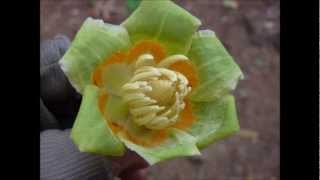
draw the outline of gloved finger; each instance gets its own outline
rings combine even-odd
[[[149,165],[145,160],[136,153],[134,151],[128,150],[127,150],[123,156],[119,157],[110,157],[110,159],[112,162],[112,171],[115,176],[121,177],[126,176],[126,177],[131,175],[130,174],[134,175],[137,172],[148,167]]]
[[[40,94],[43,101],[47,108],[55,115],[58,120],[63,119],[70,119],[74,121],[77,112],[81,101],[81,97],[74,89],[61,69],[58,63],[60,59],[64,54],[68,47],[70,43],[69,39],[65,36],[58,35],[52,40],[43,41],[40,46],[40,51],[41,55],[40,62]],[[65,123],[61,122],[62,127]],[[66,123],[66,124],[70,124],[74,122]],[[69,126],[63,128],[70,128]]]
[[[76,146],[75,146],[70,138],[70,130],[47,130],[40,133],[40,179],[44,179],[53,180],[58,179],[77,180],[88,179],[100,180],[104,179],[105,180],[112,179],[111,169],[106,162],[107,161],[104,157],[86,153],[80,152]]]
[[[47,40],[40,43],[41,52],[40,53],[40,66],[41,68],[54,63],[57,63],[59,60],[61,58],[68,48],[70,44],[70,40],[66,36],[62,35],[57,35],[51,40]]]
[[[41,98],[40,99],[40,131],[47,129],[56,129],[60,128],[59,124],[55,117],[54,116],[47,108],[43,102]]]
[[[40,46],[40,70],[41,90],[41,94],[46,104],[53,102],[59,101],[63,101],[66,97],[68,95],[74,90],[64,74],[59,65],[58,62],[68,48],[70,42],[68,38],[65,36],[58,35],[52,40],[43,41]]]
[[[144,170],[127,171],[123,173],[119,176],[121,179],[122,180],[147,180],[146,169],[142,169]]]

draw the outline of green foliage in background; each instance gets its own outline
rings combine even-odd
[[[140,3],[141,0],[127,0],[127,6],[129,13],[131,13],[137,8]]]

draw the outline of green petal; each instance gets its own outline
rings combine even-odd
[[[109,93],[115,95],[120,96],[122,91],[121,88],[123,85],[129,81],[133,74],[132,70],[130,69],[129,65],[125,64],[111,64],[104,69],[103,74],[103,83]]]
[[[81,152],[88,152],[103,155],[112,155],[116,156],[123,155],[125,148],[122,142],[113,134],[111,130],[108,126],[106,122],[99,109],[98,104],[99,91],[97,87],[92,85],[88,85],[85,89],[80,109],[78,113],[77,117],[71,132],[71,137],[74,142],[78,147]]]
[[[145,147],[135,144],[120,136],[120,139],[124,142],[127,147],[133,151],[134,151],[142,157],[151,165],[164,160],[171,159],[176,157],[183,156],[200,155],[200,153],[195,143],[196,143],[196,139],[192,136],[184,132],[177,129],[171,129],[170,136],[167,142],[163,144],[156,147],[151,148]]]
[[[189,50],[191,42],[192,36],[196,31],[201,24],[200,20],[195,17],[188,12],[177,5],[173,2],[169,0],[143,0],[140,5],[132,14],[122,25],[127,29],[131,39],[133,43],[144,39],[151,39],[159,42],[164,45],[167,49],[168,54],[185,54]]]
[[[230,55],[225,49],[222,44],[216,36],[215,33],[209,30],[204,30],[196,33],[193,39],[190,51],[189,50],[188,56],[192,61],[195,65],[199,76],[199,86],[195,88],[190,97],[191,101],[211,101],[221,96],[221,95],[229,93],[229,91],[235,88],[239,79],[243,78],[243,75],[238,65],[234,61]]]
[[[70,47],[66,53],[60,61],[60,65],[71,83],[79,93],[83,93],[84,87],[89,84],[91,84],[91,77],[92,73],[96,66],[107,58],[114,53],[119,51],[128,49],[130,45],[130,40],[126,29],[120,26],[105,23],[101,20],[95,20],[89,17],[84,23],[81,28],[77,34]]]
[[[192,105],[193,114],[197,120],[193,126],[187,131],[197,139],[197,144],[198,148],[202,149],[215,141],[220,140],[229,136],[236,132],[240,129],[238,121],[237,116],[234,97],[229,95],[223,97],[212,102],[193,102]]]

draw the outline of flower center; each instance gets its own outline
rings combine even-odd
[[[151,54],[142,54],[137,60],[135,64],[133,77],[122,87],[124,100],[128,103],[131,116],[131,118],[138,126],[144,126],[149,129],[162,129],[172,125],[178,121],[180,113],[185,107],[184,99],[191,90],[191,87],[187,85],[189,83],[186,77],[180,73],[166,68],[175,62],[188,59],[182,55],[174,55],[165,59],[156,65]]]

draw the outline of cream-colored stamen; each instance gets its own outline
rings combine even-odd
[[[171,56],[170,56],[161,61],[158,65],[158,67],[169,67],[170,65],[175,63],[179,61],[184,61],[189,60],[186,56],[182,55],[173,55]]]
[[[187,84],[189,83],[186,77],[180,73],[166,68],[173,63],[180,61],[188,60],[188,58],[183,55],[174,55],[162,60],[155,68],[153,56],[150,54],[144,54],[139,57],[135,63],[135,68],[133,76],[122,88],[124,101],[128,103],[131,118],[137,125],[146,127],[146,128],[158,130],[168,127],[176,123],[179,119],[180,114],[185,107],[184,99],[191,90],[191,87]]]
[[[136,62],[136,68],[138,68],[144,66],[150,66],[154,65],[154,57],[150,54],[144,54],[140,56],[139,56]]]

